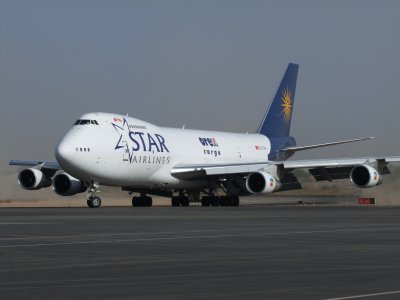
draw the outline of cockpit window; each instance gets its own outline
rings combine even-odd
[[[96,121],[98,120],[90,120],[84,119],[80,119],[78,120],[73,124],[76,125],[98,125],[100,124]]]

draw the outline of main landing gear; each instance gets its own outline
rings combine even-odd
[[[202,206],[239,206],[240,201],[238,196],[234,196],[232,195],[228,196],[224,196],[216,197],[218,196],[203,196],[201,200]]]
[[[215,196],[211,188],[208,192],[204,191],[208,196],[201,197],[201,202],[202,206],[239,206],[239,197],[230,193],[226,196]],[[197,202],[200,200],[200,193],[196,194],[190,191],[186,191],[186,193],[183,191],[179,191],[179,195],[171,197],[171,205],[174,207],[183,206],[189,206],[190,200]]]
[[[139,197],[133,197],[132,200],[132,206],[137,207],[151,207],[152,205],[152,198],[148,196],[144,195],[146,194],[141,194],[141,196]]]
[[[180,195],[178,196],[173,196],[171,199],[171,205],[174,207],[182,206],[182,207],[186,206],[185,207],[189,206],[189,201],[190,203],[189,197],[188,197],[184,195]]]

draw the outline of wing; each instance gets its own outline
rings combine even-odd
[[[62,170],[61,166],[55,161],[35,160],[10,160],[9,165],[17,166],[21,166],[32,167],[40,170],[45,174],[50,177],[52,177],[58,170]]]
[[[302,189],[301,185],[292,171],[296,169],[307,169],[313,177],[318,181],[332,181],[336,179],[342,179],[349,178],[353,167],[360,165],[367,165],[372,166],[381,174],[391,174],[387,166],[389,163],[400,162],[400,156],[392,156],[394,157],[362,158],[323,159],[319,160],[299,160],[241,164],[218,164],[198,165],[180,164],[173,167],[171,171],[171,175],[176,178],[183,180],[213,179],[225,179],[239,177],[243,178],[253,172],[262,171],[268,171],[273,170],[283,185],[282,190]]]
[[[326,169],[341,168],[351,168],[357,165],[366,164],[370,164],[368,165],[379,163],[381,167],[385,166],[389,163],[400,162],[400,156],[392,156],[394,157],[370,158],[352,158],[332,159],[310,160],[300,160],[264,162],[260,163],[236,164],[205,164],[201,165],[179,164],[173,167],[171,171],[171,175],[176,178],[184,180],[192,180],[203,179],[208,176],[220,176],[234,174],[247,174],[264,169],[272,165],[280,167],[287,171],[292,171],[295,169],[307,169],[312,170],[324,168]]]
[[[201,165],[179,164],[173,167],[171,171],[171,175],[177,179],[186,180],[191,180],[204,179],[208,176],[220,176],[236,174],[241,174],[245,175],[265,168],[268,164],[268,162],[263,163],[236,164],[209,164]]]
[[[40,166],[45,169],[56,170],[56,171],[62,169],[58,162],[54,161],[34,160],[11,160],[9,163],[9,165],[20,166],[32,166],[32,167],[36,166]]]
[[[353,158],[332,159],[310,160],[296,160],[277,163],[282,165],[285,170],[290,171],[297,169],[308,169],[312,176],[318,181],[332,181],[336,179],[345,179],[349,178],[351,172],[354,167],[360,165],[366,165],[373,166],[381,175],[390,174],[390,170],[386,167],[390,163],[400,162],[400,156],[395,156],[391,157],[385,157]]]

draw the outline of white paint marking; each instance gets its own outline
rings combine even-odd
[[[120,236],[137,236],[144,235],[153,236],[171,234],[199,233],[224,232],[247,231],[267,231],[275,230],[310,229],[314,229],[316,226],[297,226],[295,227],[261,227],[239,228],[206,229],[192,230],[170,231],[148,232],[138,232],[116,233],[94,234],[65,235],[53,236],[37,235],[23,236],[19,236],[0,238],[0,241],[26,240],[43,239],[48,239],[86,238],[104,238],[108,237],[110,238]],[[377,226],[392,226],[394,227],[400,224],[386,223],[388,224],[383,223],[379,224],[368,224],[364,225],[352,224],[346,225],[348,224],[333,226],[328,226],[324,225],[319,227],[324,230],[343,229],[349,229],[353,227],[362,227],[363,230],[370,229],[365,226],[371,227],[375,227],[371,229],[378,229]],[[55,223],[23,223],[26,224],[57,224]],[[283,231],[282,234],[286,234]]]
[[[396,294],[400,294],[400,290],[396,290],[398,291],[393,291],[377,293],[368,294],[349,296],[336,298],[332,298],[324,299],[325,300],[339,300],[354,299],[371,297],[380,296],[391,295]]]
[[[0,222],[0,225],[35,225],[50,224],[54,224],[56,223],[40,222]]]
[[[400,227],[391,227],[387,228],[382,228],[360,229],[349,229],[327,230],[303,231],[277,232],[254,233],[242,234],[228,234],[206,235],[202,235],[162,237],[146,238],[122,239],[108,240],[86,241],[77,241],[53,243],[42,243],[28,244],[6,245],[0,245],[0,248],[12,248],[27,247],[50,246],[72,245],[85,244],[93,244],[116,243],[148,242],[156,241],[169,240],[199,239],[229,238],[234,237],[251,237],[260,236],[293,235],[299,235],[319,233],[330,233],[363,232],[373,232],[387,230],[392,230],[396,231],[400,230]]]

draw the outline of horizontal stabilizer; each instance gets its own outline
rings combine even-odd
[[[280,151],[287,152],[295,152],[305,150],[330,146],[348,143],[373,139],[375,137],[368,137],[366,138],[362,138],[347,140],[334,142],[328,143],[318,144],[314,145],[302,146],[289,147],[285,148],[282,150]]]

